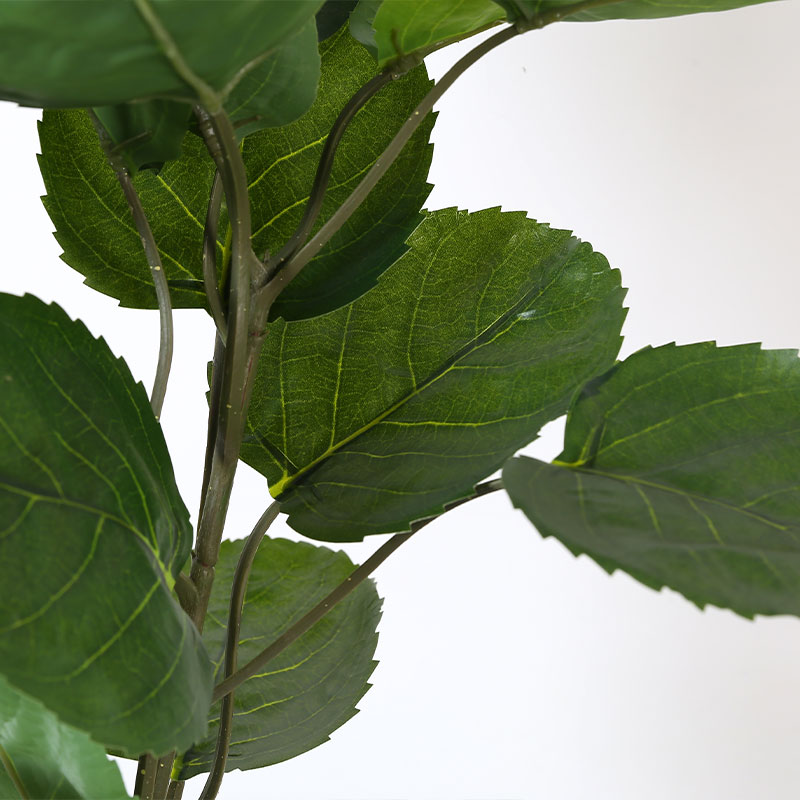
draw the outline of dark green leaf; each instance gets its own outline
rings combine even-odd
[[[327,0],[316,15],[316,25],[319,42],[321,42],[328,38],[339,30],[347,21],[351,13],[357,4],[358,0]]]
[[[527,219],[523,213],[502,213],[496,208],[472,214],[451,209],[432,213],[409,238],[410,250],[383,275],[376,287],[354,303],[325,316],[301,322],[274,324],[269,330],[254,391],[241,458],[267,476],[294,529],[314,538],[341,541],[359,540],[365,535],[406,529],[411,521],[441,512],[443,504],[471,494],[474,483],[497,469],[515,450],[534,439],[541,425],[563,413],[578,386],[613,362],[620,343],[623,289],[604,257],[565,233]]]
[[[231,745],[226,769],[250,769],[270,765],[294,757],[327,741],[330,734],[357,713],[356,704],[371,685],[367,682],[376,664],[374,658],[381,604],[373,581],[367,581],[263,669],[263,673],[245,682],[236,690]],[[258,550],[249,580],[240,635],[239,661],[240,665],[259,653],[352,573],[355,567],[344,553],[287,540],[265,538]],[[225,541],[222,548],[203,637],[217,667],[217,681],[221,680],[230,588],[243,541]],[[212,708],[208,736],[185,755],[181,779],[208,771],[215,751],[219,709],[219,703]]]
[[[544,536],[556,536],[576,554],[586,553],[609,571],[621,568],[652,588],[672,587],[700,606],[711,603],[750,617],[755,614],[800,614],[800,380],[800,363],[794,351],[761,351],[757,345],[718,348],[708,343],[679,347],[672,345],[640,351],[585,388],[568,414],[565,449],[552,466],[530,459],[513,459],[504,468],[503,479],[514,504],[522,509]]]
[[[501,7],[491,0],[404,0],[383,0],[372,21],[379,63],[384,64],[404,55],[442,45],[465,37],[505,20],[506,15]],[[357,29],[364,35],[365,27],[360,24]]]
[[[215,90],[224,93],[240,71],[257,58],[280,46],[313,18],[322,0],[206,0],[200,3],[189,0],[38,0],[4,0],[0,5],[0,98],[35,106],[78,107],[113,105],[131,100],[169,97],[191,102],[201,99],[177,72],[136,6],[148,6],[175,42],[181,57],[191,70]],[[313,59],[313,48],[307,55]]]
[[[159,167],[166,161],[177,158],[180,154],[182,141],[186,133],[191,112],[190,106],[180,102],[160,99],[100,107],[93,109],[113,140],[116,149],[121,151],[132,173],[143,167]]]
[[[565,18],[568,21],[594,21],[616,19],[651,19],[706,12],[723,11],[772,1],[770,0],[606,0],[606,2],[596,2],[586,9]],[[511,6],[516,6],[523,16],[530,18],[540,14],[544,14],[568,6],[576,5],[575,0],[511,0],[502,4],[512,13]]]
[[[45,200],[67,263],[86,276],[87,285],[119,299],[126,306],[155,308],[155,291],[134,224],[113,173],[109,170],[88,117],[81,111],[45,111],[40,130],[42,153],[40,165],[48,194]],[[433,121],[426,120],[391,169],[347,223],[280,297],[274,312],[292,318],[318,314],[354,299],[375,283],[378,275],[404,251],[404,240],[421,219],[420,208],[430,189],[426,179],[432,153],[428,140]],[[298,121],[282,128],[264,130],[245,138],[243,153],[250,182],[255,247],[257,253],[276,252],[291,235],[302,216],[325,139],[334,121],[352,94],[377,73],[370,55],[343,30],[321,44],[322,64],[321,90],[312,108]],[[182,158],[166,164],[159,174],[140,172],[134,182],[150,220],[176,307],[202,307],[206,304],[202,286],[202,232],[214,166],[199,138],[189,133],[184,140]],[[423,67],[386,87],[357,115],[340,146],[319,223],[326,221],[377,158],[430,86]],[[220,230],[218,261],[224,265],[227,228],[225,221]]]
[[[373,27],[375,16],[383,0],[359,0],[350,17],[349,27],[351,35],[368,49],[373,57],[377,59],[378,55],[375,31]]]
[[[280,47],[275,49],[265,60],[243,77],[227,99],[225,105],[226,111],[237,126],[237,136],[241,138],[263,128],[285,125],[295,120],[308,110],[315,98],[320,76],[320,59],[317,47],[316,28],[313,21],[309,21],[303,28]]]
[[[0,745],[29,798],[41,798],[95,800],[122,800],[128,797],[117,766],[108,760],[102,747],[93,741],[83,732],[66,725],[37,701],[18,692],[0,676]],[[0,798],[19,798],[19,791],[0,762]]]
[[[66,723],[87,731],[102,744],[134,754],[149,749],[159,753],[189,745],[204,733],[211,688],[211,665],[195,628],[170,595],[174,580],[190,551],[192,535],[188,514],[178,494],[166,445],[143,388],[101,340],[94,339],[81,322],[72,322],[60,308],[29,297],[0,296],[0,499],[0,584],[4,589],[0,613],[0,668],[11,684],[43,702]]]

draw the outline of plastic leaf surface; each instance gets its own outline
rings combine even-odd
[[[103,155],[88,117],[81,111],[48,110],[40,126],[40,167],[48,193],[44,201],[68,264],[86,276],[86,283],[132,307],[155,308],[155,291],[137,233],[118,184]],[[391,168],[354,215],[281,295],[273,312],[291,318],[317,315],[350,301],[372,286],[380,273],[405,251],[404,241],[421,219],[420,209],[431,189],[426,179],[433,150],[428,139],[434,120],[425,121]],[[324,142],[336,117],[352,95],[378,71],[368,52],[343,29],[321,44],[322,68],[320,91],[310,110],[294,123],[253,133],[243,141],[243,155],[249,176],[255,252],[277,251],[295,230],[306,205]],[[159,173],[141,172],[133,179],[156,237],[175,307],[205,307],[201,262],[203,227],[214,168],[199,137],[187,133],[180,159],[167,163]],[[340,144],[318,226],[326,221],[383,151],[397,129],[431,86],[423,66],[387,86],[357,115]],[[218,264],[223,272],[230,254],[225,245],[228,226],[223,214],[218,243]]]
[[[328,740],[330,734],[357,713],[356,705],[371,685],[367,682],[376,665],[374,658],[381,604],[373,581],[366,581],[298,640],[262,668],[262,673],[243,683],[235,692],[233,725],[227,769],[250,769],[274,764],[307,751]],[[355,567],[345,554],[302,542],[264,538],[255,558],[244,605],[238,660],[241,665],[260,652],[351,574]],[[217,666],[216,682],[221,681],[229,598],[229,588],[244,541],[223,541],[203,639]],[[209,734],[184,757],[181,779],[208,771],[214,755],[218,728],[219,703],[211,709]]]
[[[535,438],[540,426],[564,413],[577,387],[612,363],[620,344],[619,334],[624,314],[619,276],[589,245],[516,213],[491,209],[471,214],[450,209],[431,213],[409,239],[410,250],[383,274],[377,286],[353,304],[319,318],[270,326],[255,384],[241,458],[268,477],[273,495],[279,498],[293,528],[310,537],[334,541],[359,540],[366,534],[404,530],[415,520],[441,512],[443,504],[471,495],[475,483],[497,469],[512,453]]]
[[[314,19],[322,0],[175,0],[37,0],[5,0],[0,6],[0,98],[26,105],[63,108],[112,105],[136,99],[171,98],[190,102],[203,101],[196,88],[190,85],[145,17],[149,14],[175,44],[178,59],[211,89],[225,96],[243,72]]]
[[[0,382],[0,584],[4,589],[0,613],[0,670],[12,685],[41,701],[66,723],[86,731],[98,742],[134,755],[147,749],[160,753],[188,745],[204,732],[211,689],[211,664],[195,628],[170,594],[176,576],[189,554],[192,537],[188,514],[179,495],[166,446],[142,385],[135,383],[123,361],[115,358],[103,340],[94,339],[81,322],[71,321],[60,308],[29,297],[0,296]]]
[[[710,343],[677,347],[673,345],[638,352],[586,387],[568,416],[564,453],[551,465],[527,458],[510,460],[502,475],[512,502],[524,511],[542,535],[558,537],[574,554],[587,553],[609,572],[620,568],[652,588],[671,587],[698,605],[713,604],[749,617],[758,614],[800,614],[800,459],[800,361],[794,351],[762,351],[757,344],[718,348]]]
[[[40,798],[94,800],[123,800],[128,797],[117,766],[107,758],[104,749],[83,732],[64,724],[40,703],[14,689],[0,675],[0,746],[29,798]],[[0,762],[0,798],[19,798],[19,790]]]

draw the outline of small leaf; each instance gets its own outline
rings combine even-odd
[[[542,425],[563,413],[577,388],[612,362],[620,346],[623,289],[604,257],[564,232],[527,219],[523,213],[501,213],[497,208],[471,214],[450,209],[431,213],[409,239],[410,250],[385,272],[376,287],[352,304],[322,317],[270,326],[256,379],[241,458],[266,475],[292,526],[306,536],[333,541],[358,541],[366,534],[406,530],[412,521],[442,512],[443,504],[471,495],[475,483],[495,470],[515,451],[535,438]]]
[[[178,493],[166,445],[143,388],[101,340],[94,339],[81,322],[72,322],[60,308],[29,297],[0,296],[0,519],[0,584],[4,589],[0,613],[0,670],[13,686],[41,701],[66,723],[87,731],[98,742],[134,755],[147,750],[157,753],[188,746],[204,732],[211,689],[211,666],[197,631],[169,593],[189,553],[192,537],[188,514]]]
[[[178,72],[136,6],[146,6],[173,39],[183,62],[213,89],[223,94],[240,71],[256,59],[278,47],[312,20],[322,0],[271,0],[262,3],[249,0],[207,0],[201,3],[184,0],[117,0],[111,3],[94,0],[38,0],[4,0],[0,5],[0,98],[27,105],[49,107],[83,107],[113,105],[137,99],[170,98],[190,102],[203,100]]]
[[[369,688],[368,680],[376,665],[374,658],[381,604],[372,580],[360,585],[317,624],[264,667],[263,673],[246,681],[236,690],[230,752],[225,769],[252,769],[284,761],[318,746],[357,712],[356,704]],[[256,555],[249,579],[243,614],[238,660],[241,665],[260,652],[351,574],[355,567],[344,553],[300,542],[265,538]],[[214,655],[217,682],[221,681],[231,582],[245,540],[223,542],[203,637],[209,651]],[[212,707],[208,735],[194,746],[184,758],[181,780],[209,770],[215,751],[220,703]]]
[[[94,110],[117,149],[121,151],[132,173],[142,167],[160,167],[164,162],[177,158],[180,154],[182,141],[187,130],[192,108],[187,104],[168,100],[151,100],[99,107]]]
[[[83,732],[64,724],[40,703],[14,689],[0,675],[0,745],[29,798],[41,798],[95,800],[122,800],[128,797],[117,766],[107,758],[102,747],[93,741]],[[0,797],[7,798],[19,797],[19,790],[0,762]]]
[[[607,2],[597,2],[585,10],[565,17],[565,21],[595,21],[617,19],[648,19],[661,18],[698,13],[723,11],[772,1],[770,0],[656,0],[607,0]],[[565,7],[575,5],[575,0],[506,0],[502,5],[507,8],[514,19],[512,6],[516,6],[522,16],[529,18]]]
[[[379,63],[383,65],[405,55],[458,40],[505,20],[504,10],[492,0],[417,0],[383,0],[371,21],[374,31]],[[362,36],[366,36],[363,16],[359,16],[358,30]]]
[[[291,123],[307,111],[314,101],[320,76],[320,59],[317,47],[316,27],[313,21],[309,22],[281,46],[273,50],[267,58],[245,75],[225,101],[226,111],[236,125],[237,138],[241,138],[264,128],[280,126]]]
[[[679,347],[669,345],[636,353],[585,388],[568,414],[564,453],[551,465],[527,458],[510,460],[503,470],[503,480],[513,503],[524,511],[543,536],[556,536],[575,554],[587,553],[609,572],[621,568],[651,588],[672,587],[698,605],[713,604],[749,617],[755,614],[800,614],[800,411],[800,362],[793,351],[762,351],[756,344],[721,348],[707,343]]]
[[[128,206],[100,148],[94,129],[84,111],[45,111],[40,128],[41,150],[40,167],[48,194],[44,201],[68,264],[86,276],[87,285],[119,299],[123,306],[156,308],[154,284]],[[374,284],[379,274],[405,251],[404,241],[421,219],[419,211],[431,188],[426,179],[433,150],[428,142],[433,116],[426,120],[381,181],[343,227],[280,296],[273,312],[291,319],[323,313],[356,298]],[[351,96],[378,71],[367,51],[342,30],[321,44],[322,68],[320,93],[308,113],[287,126],[260,131],[244,139],[243,154],[249,178],[256,253],[277,252],[294,231],[304,211],[324,143],[334,121]],[[157,173],[141,172],[133,178],[160,251],[175,307],[206,307],[202,281],[202,233],[214,167],[200,138],[190,133],[184,138],[182,155]],[[340,144],[318,226],[328,219],[384,150],[394,134],[431,86],[423,66],[387,86],[357,115]],[[218,262],[223,270],[230,252],[224,247],[229,226],[223,217],[218,240]],[[243,107],[233,113],[242,120],[248,112]]]
[[[352,36],[369,50],[372,56],[377,60],[378,54],[376,39],[376,33],[373,27],[375,16],[383,0],[359,0],[350,17],[349,24],[349,29]]]

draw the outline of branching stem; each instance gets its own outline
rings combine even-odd
[[[219,217],[223,191],[221,175],[218,169],[215,173],[211,189],[204,230],[202,262],[204,286],[211,313],[223,344],[226,340],[227,322],[218,286],[217,262],[216,255]]]
[[[160,417],[167,388],[173,352],[173,326],[171,301],[167,282],[157,245],[139,197],[126,166],[119,153],[115,151],[113,142],[105,128],[95,113],[90,111],[90,116],[99,138],[101,145],[121,187],[127,202],[142,243],[154,283],[160,319],[160,343],[156,374],[151,395],[151,406],[156,419]]]
[[[440,514],[412,524],[410,532],[396,534],[389,539],[342,583],[329,593],[324,599],[243,667],[233,673],[216,686],[213,695],[213,703],[232,692],[242,683],[255,675],[265,664],[284,650],[326,615],[331,609],[345,598],[394,552],[418,531],[440,516]],[[475,487],[475,495],[455,501],[446,506],[444,513],[469,501],[503,488],[502,481],[498,479],[485,482]]]
[[[235,570],[232,585],[227,628],[224,670],[225,679],[229,677],[236,671],[239,637],[248,577],[258,548],[266,532],[278,515],[281,505],[277,502],[273,502],[259,519],[244,545]],[[222,698],[216,749],[213,764],[199,800],[215,800],[224,776],[232,727],[234,689]]]

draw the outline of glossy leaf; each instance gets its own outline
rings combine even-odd
[[[252,400],[241,458],[266,475],[293,528],[315,539],[355,541],[367,534],[406,530],[412,521],[439,513],[445,503],[471,495],[474,484],[494,471],[515,451],[535,438],[540,427],[564,412],[577,387],[612,363],[620,343],[623,289],[604,257],[564,232],[526,219],[523,213],[501,213],[497,208],[471,214],[450,209],[430,214],[409,239],[411,249],[384,274],[376,287],[351,305],[313,320],[271,326],[263,351]]]
[[[404,55],[437,47],[465,37],[505,20],[507,15],[500,6],[491,0],[401,0],[383,0],[372,21],[379,63],[384,64]],[[361,24],[356,30],[365,31],[365,27]]]
[[[284,42],[312,20],[322,0],[206,0],[200,4],[191,0],[69,0],[38,0],[4,0],[0,5],[0,98],[34,106],[77,107],[113,105],[131,100],[168,97],[191,102],[202,100],[176,69],[143,16],[142,9],[150,11],[175,42],[180,57],[193,72],[214,90],[225,93],[242,69]]]
[[[170,594],[176,575],[190,553],[192,535],[188,514],[178,494],[167,449],[142,385],[135,383],[123,361],[114,357],[103,340],[94,339],[81,322],[72,322],[60,308],[29,297],[0,296],[0,382],[0,584],[4,589],[0,613],[0,670],[12,685],[43,702],[66,723],[87,731],[98,742],[134,755],[147,749],[160,753],[188,745],[204,732],[211,688],[210,663],[195,628]]]
[[[84,733],[63,723],[40,703],[14,689],[0,675],[0,745],[28,798],[39,798],[95,800],[122,800],[128,797],[117,766],[107,758],[103,748]],[[0,759],[0,798],[19,798],[19,787],[15,785]]]
[[[113,173],[107,167],[90,121],[82,111],[45,111],[40,128],[40,166],[48,194],[44,202],[54,224],[65,262],[86,276],[87,285],[119,299],[124,306],[155,308],[155,292],[137,233]],[[426,180],[432,153],[428,140],[433,121],[426,120],[390,170],[348,222],[280,297],[274,312],[292,318],[322,313],[354,299],[375,283],[378,275],[404,251],[404,240],[421,219],[419,210],[431,188]],[[294,231],[302,215],[324,143],[333,122],[349,98],[376,73],[375,63],[344,29],[321,44],[322,65],[321,88],[316,102],[304,116],[288,126],[260,131],[244,139],[243,154],[249,177],[256,253],[276,252]],[[214,168],[199,137],[189,134],[184,138],[182,158],[166,164],[159,174],[139,173],[134,180],[158,244],[175,307],[203,307],[206,301],[202,286],[202,231]],[[431,86],[423,67],[386,87],[357,116],[340,145],[319,224],[327,220],[385,148],[395,132]],[[224,266],[227,223],[222,220],[217,261]]]
[[[245,682],[235,692],[232,737],[226,769],[250,769],[274,764],[301,754],[327,741],[331,733],[357,713],[356,704],[369,688],[368,680],[376,665],[374,660],[381,603],[373,582],[368,580],[294,643],[264,667],[263,673]],[[255,656],[350,575],[355,567],[345,554],[301,542],[264,538],[256,556],[248,584],[240,636],[239,664]],[[223,542],[203,638],[209,651],[214,655],[217,682],[221,681],[230,587],[244,541]],[[181,779],[209,770],[215,751],[219,709],[218,703],[211,710],[209,734],[184,757]]]
[[[182,142],[188,128],[191,109],[187,104],[168,100],[153,100],[94,108],[95,113],[108,132],[116,150],[121,152],[131,172],[143,167],[159,167],[166,161],[177,158],[180,154]]]
[[[551,465],[529,459],[513,459],[504,468],[503,479],[514,504],[524,511],[542,535],[558,537],[574,554],[587,553],[609,572],[621,568],[651,588],[672,587],[701,607],[708,603],[728,608],[748,617],[757,614],[800,614],[800,388],[800,363],[794,351],[763,351],[756,345],[718,348],[706,343],[679,347],[672,345],[638,352],[583,389],[568,417],[564,453]]]
[[[608,0],[604,1],[600,0],[584,10],[566,17],[565,21],[595,21],[617,19],[648,19],[661,18],[698,13],[723,11],[772,1],[770,0]],[[510,18],[516,18],[511,7],[516,6],[520,15],[529,18],[539,14],[543,14],[569,6],[575,5],[575,0],[506,0],[502,4],[510,13]]]

